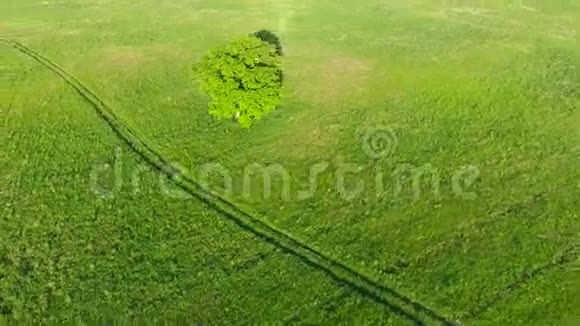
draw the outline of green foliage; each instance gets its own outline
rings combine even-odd
[[[281,94],[281,61],[274,48],[269,44],[252,35],[235,38],[230,44],[221,45],[207,53],[198,64],[193,67],[195,78],[201,82],[200,90],[210,96],[209,113],[219,118],[235,118],[243,128],[249,128],[255,119],[257,120],[280,104]]]

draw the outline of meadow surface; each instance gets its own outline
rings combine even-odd
[[[465,324],[573,324],[580,311],[578,244],[580,234],[580,4],[575,1],[371,1],[288,0],[60,1],[6,0],[0,6],[0,37],[24,44],[70,73],[104,102],[141,143],[152,148],[193,180],[202,180],[216,194],[278,231],[317,252],[348,267],[346,272],[324,270],[328,260],[300,256],[287,245],[269,241],[224,217],[224,212],[181,190],[121,139],[83,97],[53,72],[7,43],[1,44],[3,78],[0,249],[0,309],[19,318],[55,319],[111,317],[182,319],[194,322],[238,324],[327,323],[408,324],[414,322],[438,323],[423,309],[413,309],[390,294],[378,298],[345,281],[360,274],[450,321]],[[246,131],[231,121],[217,121],[207,114],[207,100],[191,79],[191,66],[208,50],[231,37],[265,28],[278,32],[284,44],[285,94],[282,106]],[[231,192],[224,188],[223,173],[205,173],[207,168],[219,166],[232,181]],[[258,167],[272,168],[270,193],[261,188],[268,177]]]

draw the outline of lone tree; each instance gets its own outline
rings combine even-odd
[[[234,119],[244,128],[250,127],[254,120],[260,119],[264,115],[278,106],[281,99],[282,73],[280,56],[276,47],[254,35],[249,35],[236,38],[228,44],[218,46],[206,54],[193,68],[195,77],[200,81],[200,90],[210,95],[209,113],[219,118]]]

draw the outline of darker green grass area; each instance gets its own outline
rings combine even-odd
[[[234,323],[272,323],[297,312],[328,297],[342,287],[324,274],[285,252],[260,240],[229,222],[206,205],[179,190],[168,180],[136,157],[71,89],[48,72],[41,70],[26,80],[26,87],[51,83],[50,96],[16,96],[10,102],[14,109],[8,118],[8,142],[3,149],[13,158],[5,164],[11,173],[4,180],[1,228],[3,235],[0,242],[0,308],[13,319],[41,322],[56,322],[64,320],[101,321],[144,321],[149,320],[204,323],[212,323],[217,315]],[[345,307],[343,318],[358,318],[356,307]],[[13,67],[23,67],[21,60],[9,56]],[[386,312],[385,321],[394,316]]]

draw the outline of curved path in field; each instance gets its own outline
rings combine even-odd
[[[164,158],[159,151],[140,139],[136,131],[132,129],[117,116],[112,109],[108,106],[96,95],[73,76],[53,62],[24,45],[16,41],[4,39],[0,40],[14,48],[56,74],[92,106],[100,117],[106,122],[113,131],[136,155],[169,178],[174,184],[219,212],[225,218],[236,224],[245,231],[253,234],[260,239],[296,257],[306,264],[325,274],[334,280],[339,286],[347,288],[385,307],[385,309],[402,317],[417,325],[435,324],[452,325],[453,323],[433,310],[407,297],[336,260],[307,245],[290,234],[278,229],[208,189]]]

